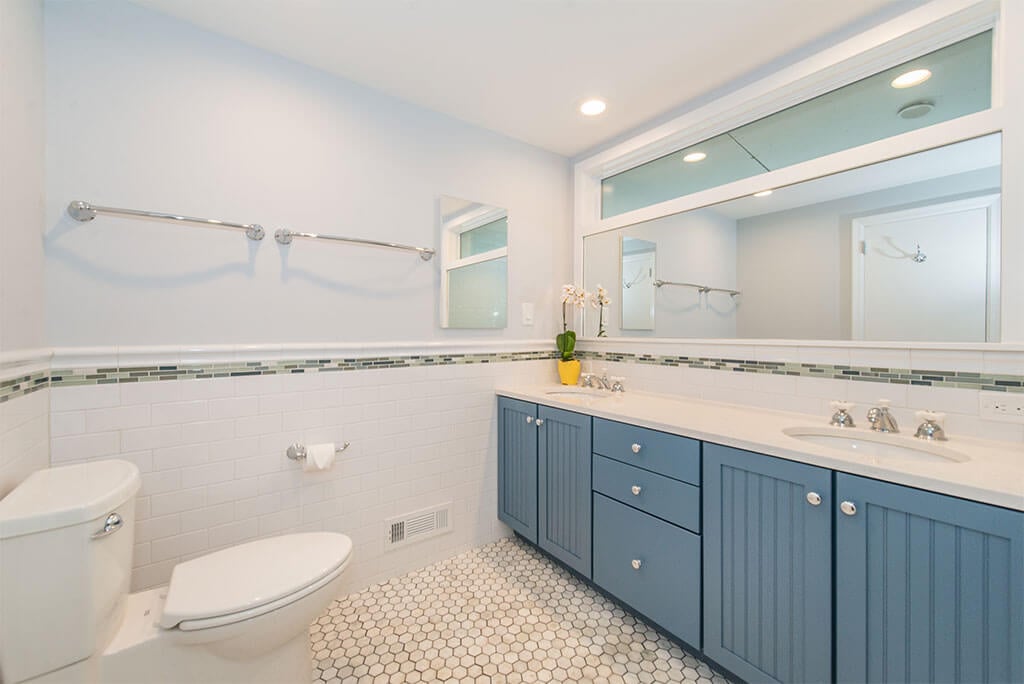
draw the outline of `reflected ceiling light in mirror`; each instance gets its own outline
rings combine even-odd
[[[770,196],[773,192],[773,190],[768,189],[770,190],[764,190],[753,194],[753,197],[765,197]]]
[[[692,163],[703,161],[707,157],[706,153],[697,151],[686,154],[683,158],[683,162]]]
[[[606,109],[606,102],[600,99],[595,98],[584,101],[580,106],[579,109],[582,114],[586,116],[596,116],[602,114]]]
[[[932,76],[932,72],[927,69],[917,69],[901,74],[891,81],[891,87],[898,89],[909,88],[920,84],[926,81]]]

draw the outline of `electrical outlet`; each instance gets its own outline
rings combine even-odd
[[[996,393],[982,391],[980,401],[980,417],[984,419],[1011,422],[1024,423],[1024,394]]]

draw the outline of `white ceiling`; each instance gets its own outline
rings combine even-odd
[[[535,0],[132,0],[139,4],[398,97],[570,157],[630,130],[847,27],[919,5],[919,0]],[[608,100],[608,112],[591,120],[578,114],[578,103],[596,95]]]

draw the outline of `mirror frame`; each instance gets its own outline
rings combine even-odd
[[[1011,72],[1024,78],[1024,68],[1004,59],[1002,22],[999,3],[992,0],[961,0],[951,3],[925,5],[791,65],[723,97],[574,164],[574,210],[573,269],[575,282],[583,282],[583,237],[765,191],[994,133],[1004,133],[1011,128],[1010,140],[1014,140],[1017,125],[1024,131],[1024,112],[1014,112],[1003,103],[1004,82],[1012,82]],[[719,186],[604,219],[600,213],[602,179],[709,138],[989,29],[994,32],[992,105],[990,109]],[[1002,249],[1001,343],[907,342],[872,342],[841,340],[788,340],[668,338],[601,338],[618,342],[704,343],[791,346],[982,349],[1006,349],[1024,344],[1024,275],[1008,280],[1010,254],[1024,253],[1024,216],[1013,216],[1004,199]],[[1007,173],[1004,151],[1004,187]]]

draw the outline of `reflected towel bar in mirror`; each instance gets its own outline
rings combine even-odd
[[[722,292],[727,293],[732,297],[736,297],[742,293],[736,290],[712,287],[698,284],[682,282],[677,282],[661,280],[655,280],[653,284],[658,288],[666,285],[675,286],[688,287],[697,289],[700,293],[717,292]]]
[[[422,259],[426,261],[433,257],[435,250],[430,248],[407,245],[397,243],[330,235],[308,232],[300,232],[281,229],[275,232],[275,239],[279,244],[287,245],[291,243],[294,238],[298,238],[333,241],[354,244],[373,246],[417,252]]]
[[[251,240],[257,241],[262,240],[265,234],[264,228],[257,224],[244,224],[219,220],[185,216],[175,214],[109,207],[95,205],[82,201],[72,201],[67,208],[68,214],[77,221],[84,222],[93,220],[99,213],[113,215],[159,219],[190,223],[224,229],[244,230],[247,237]]]

